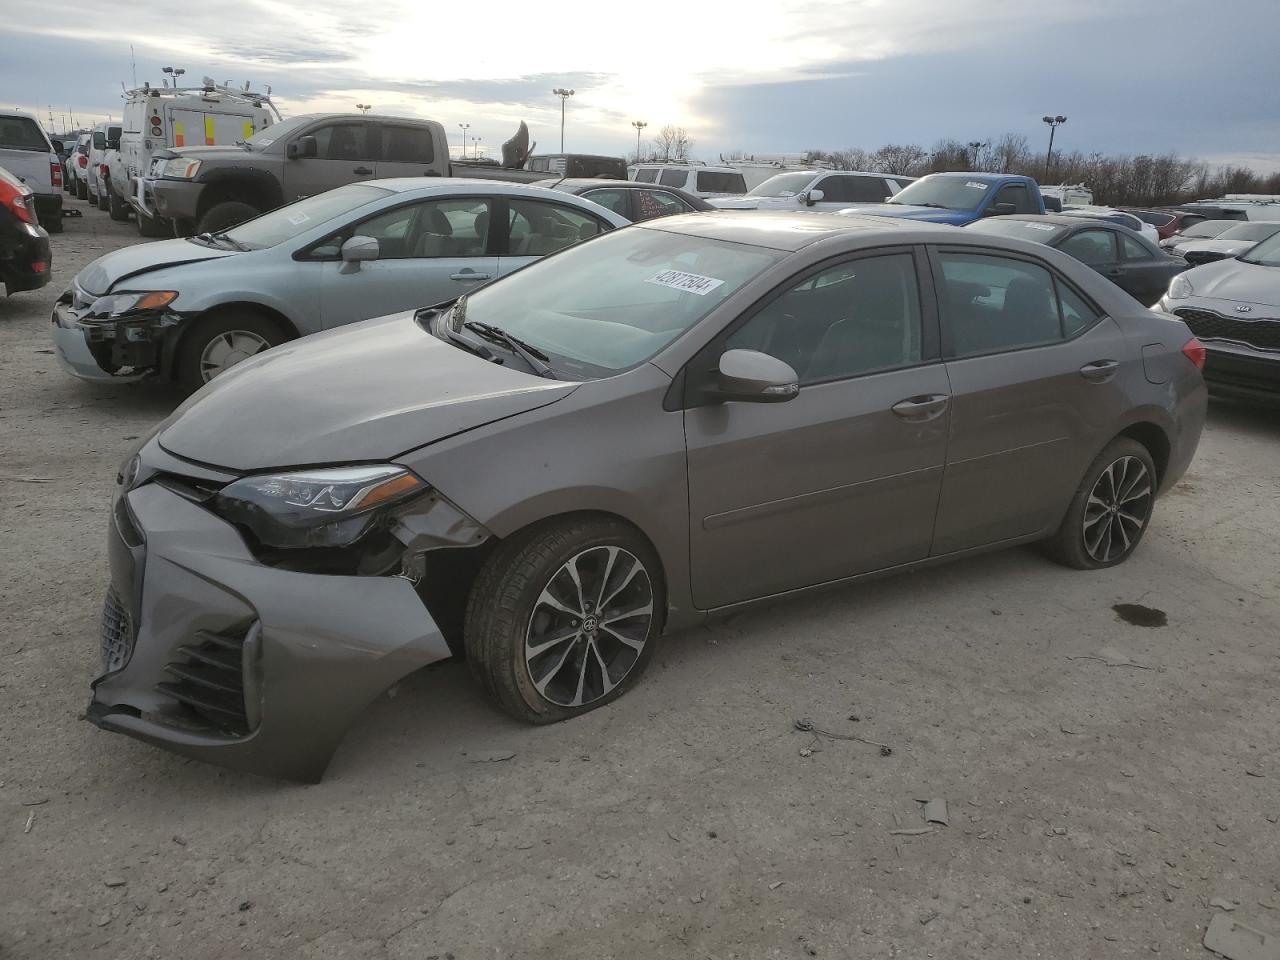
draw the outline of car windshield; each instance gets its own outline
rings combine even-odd
[[[1234,221],[1225,221],[1213,220],[1198,223],[1182,231],[1179,235],[1184,238],[1213,238],[1234,227]]]
[[[1280,222],[1253,222],[1230,227],[1216,238],[1225,241],[1241,241],[1258,242],[1268,238],[1280,231]]]
[[[0,149],[40,152],[49,152],[50,148],[39,125],[32,118],[17,116],[2,116],[0,120]]]
[[[609,376],[642,363],[696,324],[740,287],[786,255],[783,251],[653,229],[634,227],[604,235],[533,264],[467,297],[464,318],[498,327],[547,356],[554,372],[560,379],[594,379]]]
[[[248,148],[260,150],[282,137],[286,137],[295,130],[313,120],[314,116],[299,116],[273,124],[256,133],[240,143]]]
[[[904,188],[887,202],[896,205],[912,205],[937,207],[954,210],[970,211],[977,208],[992,188],[992,184],[983,181],[949,177],[941,178],[925,177]]]
[[[750,197],[771,198],[789,198],[795,196],[807,188],[817,175],[813,172],[800,172],[778,174],[765,181],[745,195]]]
[[[1239,259],[1247,263],[1262,265],[1270,267],[1280,267],[1280,232],[1261,242]]]
[[[364,184],[350,184],[304,199],[245,222],[222,234],[241,248],[250,250],[271,247],[301,235],[325,223],[391,194],[389,190]]]
[[[1061,225],[1039,221],[1014,219],[1010,217],[997,217],[977,221],[969,225],[968,229],[981,233],[1007,237],[1013,237],[1045,244],[1053,244],[1071,228]]]

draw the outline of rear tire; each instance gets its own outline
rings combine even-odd
[[[64,229],[61,204],[51,216],[48,223],[42,221],[40,225],[44,227],[48,233],[52,234],[57,233],[62,233]]]
[[[108,197],[108,210],[111,221],[124,222],[128,220],[131,208],[129,204],[121,199],[112,190]]]
[[[261,211],[247,203],[239,201],[224,201],[216,204],[200,217],[197,227],[197,233],[218,233],[259,215]]]
[[[539,524],[501,544],[481,569],[470,594],[464,630],[465,651],[473,676],[507,714],[531,724],[545,724],[571,718],[611,702],[636,683],[652,655],[665,613],[665,592],[658,558],[647,541],[628,525],[617,519],[589,517],[554,520]]]
[[[1149,524],[1156,494],[1157,476],[1153,461],[1146,447],[1129,437],[1118,437],[1109,444],[1090,465],[1057,532],[1044,546],[1049,556],[1062,564],[1078,569],[1101,569],[1119,564],[1130,557],[1141,540]]]
[[[191,393],[239,362],[289,339],[275,322],[260,314],[247,310],[228,310],[201,319],[182,336],[175,360],[173,378],[185,392]]]
[[[77,178],[75,192],[76,197],[83,201],[88,199],[88,187],[86,182],[82,179]]]
[[[110,202],[110,198],[106,190],[101,190],[98,195],[96,202],[98,209],[105,212],[109,210]]]

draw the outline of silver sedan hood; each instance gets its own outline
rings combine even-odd
[[[92,262],[76,276],[75,281],[88,295],[100,296],[110,291],[116,284],[162,268],[209,260],[214,260],[236,255],[238,251],[211,247],[184,239],[173,239],[164,241],[134,245],[110,253]]]
[[[1280,268],[1247,263],[1234,259],[1225,259],[1201,266],[1182,274],[1191,284],[1194,297],[1219,299],[1255,304],[1280,305]]]
[[[158,433],[161,447],[179,457],[237,473],[295,466],[389,460],[404,452],[489,423],[545,406],[571,393],[579,384],[546,379],[482,359],[429,334],[407,313],[357,323],[280,346],[231,368],[180,406]]]

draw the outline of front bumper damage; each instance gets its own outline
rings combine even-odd
[[[193,758],[267,776],[310,782],[319,780],[349,725],[372,700],[407,674],[452,654],[411,579],[401,575],[349,576],[295,572],[259,562],[234,526],[160,482],[147,482],[115,497],[109,539],[111,582],[103,618],[102,655],[106,672],[94,682],[87,718],[103,729],[119,732]],[[402,535],[418,548],[488,538],[473,521],[447,523],[401,522]]]
[[[77,307],[69,291],[56,302],[52,315],[52,337],[57,358],[67,372],[80,379],[97,382],[129,382],[153,375],[166,376],[172,364],[176,328],[187,322],[187,317],[173,311],[165,310],[114,319],[84,320],[85,309]]]

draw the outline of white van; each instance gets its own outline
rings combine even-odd
[[[126,221],[131,208],[136,212],[139,232],[145,236],[169,236],[168,225],[149,216],[138,192],[156,150],[187,146],[229,145],[245,140],[279,120],[280,116],[269,95],[217,84],[205,77],[204,86],[189,88],[143,86],[126,92],[119,149],[109,160],[109,209],[113,219]]]
[[[41,226],[51,233],[62,232],[62,203],[63,167],[46,133],[36,119],[29,114],[13,111],[0,111],[0,165],[33,191],[37,216]]]
[[[95,126],[92,132],[87,171],[87,190],[89,202],[104,210],[108,209],[107,161],[109,153],[117,150],[122,130],[121,123],[109,121]]]
[[[746,193],[748,188],[742,175],[738,170],[728,166],[713,166],[700,163],[684,161],[680,162],[658,162],[637,164],[628,168],[628,179],[639,182],[654,183],[662,186],[673,187],[703,198],[740,196]]]
[[[811,169],[777,174],[754,188],[743,197],[714,199],[708,202],[719,209],[748,210],[811,209],[836,212],[861,204],[880,204],[912,182],[915,178],[871,172],[820,170]]]

